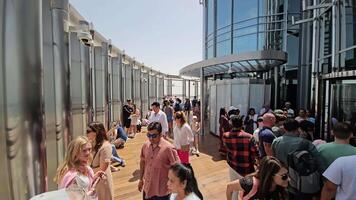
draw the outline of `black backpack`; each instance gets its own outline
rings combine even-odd
[[[316,193],[321,189],[320,186],[321,180],[320,182],[319,164],[317,158],[312,155],[307,149],[309,144],[303,140],[301,147],[297,150],[288,154],[288,165],[289,169],[290,185],[292,189],[299,193],[308,194],[312,194]]]

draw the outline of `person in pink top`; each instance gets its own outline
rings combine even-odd
[[[68,188],[77,189],[82,195],[86,197],[91,196],[91,199],[95,199],[96,195],[93,192],[95,186],[94,182],[100,181],[101,177],[104,175],[104,171],[99,171],[95,174],[89,166],[89,161],[91,158],[91,152],[92,146],[90,142],[87,137],[83,136],[79,136],[70,142],[64,161],[60,165],[57,170],[54,180],[58,185],[60,189],[64,188]]]
[[[180,162],[177,152],[174,148],[175,147],[162,137],[162,125],[158,122],[153,122],[148,125],[147,129],[148,131],[147,136],[149,140],[142,146],[140,160],[140,179],[138,185],[138,189],[141,193],[143,190],[143,200],[169,200],[170,194],[167,186],[168,176],[168,172],[171,166],[176,163]]]

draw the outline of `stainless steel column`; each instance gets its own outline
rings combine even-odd
[[[56,127],[57,149],[57,154],[58,162],[62,161],[65,153],[65,149],[72,137],[69,126],[70,118],[70,108],[69,101],[70,96],[69,85],[69,72],[68,45],[68,35],[64,31],[64,21],[68,19],[68,0],[55,0],[51,2],[53,34],[53,45],[54,73],[53,80],[54,78],[55,102]]]
[[[0,90],[0,148],[2,151],[0,158],[0,171],[1,183],[0,191],[1,199],[14,199],[18,200],[27,199],[31,196],[46,191],[46,155],[45,134],[43,112],[43,73],[42,52],[42,0],[5,0],[0,3],[1,18],[0,19],[1,26],[0,41],[0,79],[1,83]]]
[[[189,98],[191,98],[190,91],[191,91],[190,88],[191,84],[190,86],[190,80],[188,80],[188,93],[187,98],[191,99]]]
[[[182,101],[185,102],[186,94],[186,80],[184,79],[182,79]]]
[[[200,76],[201,90],[200,108],[201,112],[201,130],[201,134],[204,135],[205,135],[205,126],[206,128],[207,124],[205,124],[206,119],[205,118],[206,109],[205,111],[206,106],[205,103],[207,103],[205,93],[206,95],[206,89],[205,91],[206,85],[204,74],[204,68],[201,68]]]

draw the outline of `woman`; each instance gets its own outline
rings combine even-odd
[[[130,128],[132,132],[133,133],[129,135],[130,138],[134,138],[137,132],[137,128],[138,122],[140,118],[140,112],[136,105],[137,104],[133,104],[133,111],[131,115],[131,126]]]
[[[222,139],[223,133],[230,131],[231,127],[230,129],[229,121],[227,115],[226,109],[224,108],[220,108],[219,119],[219,132],[220,144],[219,151],[221,155],[225,157],[226,155],[226,148],[223,143]]]
[[[174,137],[173,143],[177,150],[178,155],[182,163],[189,163],[189,159],[190,143],[194,140],[194,136],[192,132],[191,128],[187,122],[184,114],[183,111],[179,111],[175,113],[175,121],[177,126],[173,129]]]
[[[257,199],[262,200],[282,200],[287,199],[287,195],[285,189],[288,185],[289,179],[287,170],[282,164],[279,160],[274,157],[267,156],[262,159],[258,171],[241,179],[230,182],[227,186],[226,195],[227,199],[231,200],[232,195],[233,191],[240,191],[239,193],[240,199],[245,200],[253,200]]]
[[[109,165],[110,165],[110,161],[112,157],[112,147],[109,141],[103,124],[98,122],[91,122],[88,127],[87,131],[87,135],[89,139],[92,143],[94,148],[93,149],[94,156],[91,165],[94,171],[105,171],[106,175],[107,175],[107,179],[102,181],[97,184],[96,190],[98,194],[99,200],[110,200],[114,198],[113,189],[113,183],[111,171]]]
[[[82,191],[84,196],[89,196],[90,192],[94,190],[93,184],[96,180],[100,180],[102,175],[104,175],[104,171],[99,171],[94,175],[93,170],[89,166],[89,161],[91,158],[91,152],[92,146],[90,142],[86,136],[80,136],[70,142],[68,148],[64,161],[59,165],[54,181],[58,184],[59,188],[67,188],[74,187]],[[95,199],[94,193],[90,198]]]
[[[173,116],[174,110],[172,106],[171,106],[169,101],[166,100],[164,103],[164,107],[163,110],[167,117],[168,126],[169,130],[169,135],[171,136],[173,128]]]
[[[112,155],[111,161],[113,162],[110,166],[112,172],[115,172],[120,170],[113,165],[117,163],[120,166],[125,166],[125,162],[124,159],[119,156],[116,150],[116,145],[115,145],[117,134],[117,127],[120,125],[116,122],[112,122],[111,127],[111,128],[107,133],[107,137],[108,137],[112,147]],[[119,138],[118,140],[120,140]]]
[[[197,182],[192,169],[190,165],[185,165],[178,163],[171,166],[171,167],[168,174],[168,180],[167,184],[168,188],[172,193],[170,199],[171,200],[203,200],[203,197],[201,193],[198,188]]]
[[[245,127],[245,131],[251,134],[253,134],[254,130],[257,129],[258,125],[257,123],[258,115],[256,113],[254,108],[250,108],[248,112],[248,114],[245,119],[244,121]]]

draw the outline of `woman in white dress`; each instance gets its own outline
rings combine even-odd
[[[171,167],[168,174],[168,179],[167,186],[171,193],[170,200],[203,200],[203,196],[199,190],[195,176],[192,168],[190,164],[185,165],[185,164],[178,163],[171,166]]]

